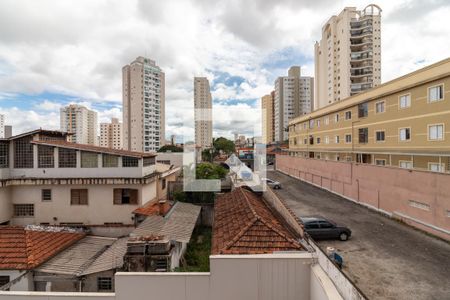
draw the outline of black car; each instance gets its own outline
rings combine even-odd
[[[301,219],[304,225],[305,230],[314,240],[325,239],[339,239],[342,241],[346,241],[351,235],[351,230],[346,227],[336,225],[335,223],[331,221],[321,217],[303,217]]]

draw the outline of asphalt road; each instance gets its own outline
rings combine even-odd
[[[450,243],[445,242],[382,215],[327,191],[288,176],[276,171],[267,171],[268,178],[281,182],[283,188],[275,191],[280,198],[284,199],[290,208],[300,217],[304,216],[319,215],[346,226],[352,230],[352,236],[349,241],[322,241],[318,244],[324,249],[328,246],[335,247],[344,260],[343,270],[370,299],[427,299],[450,299]]]

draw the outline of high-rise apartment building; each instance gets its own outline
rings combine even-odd
[[[98,126],[97,119],[97,112],[90,110],[83,106],[75,104],[71,104],[67,106],[60,109],[60,129],[65,132],[72,133],[69,137],[69,141],[81,144],[85,144],[98,145],[97,126]]]
[[[0,138],[4,138],[5,136],[5,116],[2,114],[0,114]]]
[[[4,128],[4,138],[8,138],[12,136],[12,126],[10,125],[5,125]]]
[[[210,91],[210,87],[208,79],[205,77],[194,77],[194,98],[195,120],[195,141],[196,145],[205,148],[211,147],[212,141],[212,99]]]
[[[270,94],[266,95],[261,98],[262,114],[262,142],[266,144],[270,143],[274,141],[274,101],[275,93],[273,90]]]
[[[100,146],[115,149],[123,149],[123,141],[122,137],[123,133],[123,127],[117,118],[112,118],[110,123],[100,123]]]
[[[300,77],[301,72],[300,66],[292,66],[288,72],[288,76],[278,77],[275,82],[274,101],[274,141],[281,142],[288,139],[288,134],[287,130],[289,121],[295,117],[310,113],[312,109],[314,96],[313,90],[314,88],[314,79],[311,77]]]
[[[122,70],[123,80],[123,130],[124,148],[128,150],[146,152],[157,151],[165,142],[165,75],[161,68],[156,65],[155,61],[140,56],[134,60],[131,64],[124,66]]]
[[[379,85],[381,81],[381,8],[376,5],[372,4],[360,11],[353,7],[347,7],[337,16],[332,16],[322,29],[322,39],[315,44],[315,110]]]

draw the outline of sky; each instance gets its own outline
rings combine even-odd
[[[201,0],[88,0],[0,0],[0,113],[5,115],[7,124],[13,125],[13,135],[38,128],[59,129],[59,108],[70,103],[78,103],[98,111],[100,122],[108,122],[112,116],[122,119],[122,67],[140,56],[151,58],[162,68],[166,75],[166,136],[176,135],[177,139],[192,140],[194,135],[193,122],[193,76],[206,76],[210,80],[213,103],[214,135],[230,137],[235,133],[251,135],[255,126],[260,120],[260,114],[254,111],[260,107],[260,97],[272,91],[275,78],[286,75],[289,66],[300,65],[302,75],[314,77],[314,41],[320,40],[322,25],[334,14],[338,14],[345,6],[354,6],[361,10],[372,1],[301,0],[233,0],[223,1]],[[404,1],[381,0],[374,2],[382,8],[381,40],[382,44],[382,83],[448,57],[450,46],[450,0],[414,0]]]

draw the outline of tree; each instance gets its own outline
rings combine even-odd
[[[202,158],[202,161],[212,162],[212,157],[213,149],[204,149],[201,154]]]
[[[183,152],[183,148],[173,145],[166,145],[159,148],[158,152]]]
[[[223,167],[222,166],[211,163],[201,163],[196,166],[196,175],[197,179],[221,179],[225,178],[228,171],[228,170]]]
[[[221,151],[227,154],[230,154],[235,152],[235,146],[234,142],[223,137],[218,137],[220,138],[214,139],[213,144],[214,149],[217,154]]]

